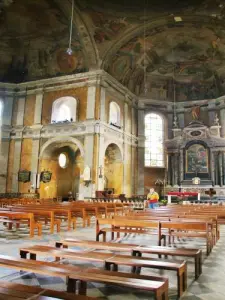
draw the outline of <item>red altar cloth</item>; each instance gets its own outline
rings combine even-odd
[[[198,196],[198,193],[196,192],[168,192],[168,195],[174,196],[178,196],[182,197],[187,196]]]

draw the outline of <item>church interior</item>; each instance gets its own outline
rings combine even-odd
[[[144,299],[167,300],[224,300],[225,208],[225,4],[223,0],[113,0],[0,0],[0,292],[0,299],[17,300],[21,299],[134,300]]]

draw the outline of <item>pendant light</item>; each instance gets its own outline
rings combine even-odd
[[[72,55],[73,51],[72,50],[72,34],[73,24],[74,8],[74,0],[72,0],[71,15],[70,29],[69,36],[69,46],[66,52],[67,52],[68,55]]]

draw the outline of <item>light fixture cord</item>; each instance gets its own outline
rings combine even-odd
[[[143,45],[144,51],[144,92],[146,95],[146,64],[145,66],[146,60],[146,0],[144,0],[144,41]]]
[[[72,35],[73,23],[74,9],[74,0],[72,0],[72,6],[71,17],[70,30],[69,45],[69,49],[71,49],[72,39]]]

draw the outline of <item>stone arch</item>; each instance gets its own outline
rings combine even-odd
[[[120,149],[120,153],[123,161],[124,153],[122,145],[115,140],[113,139],[110,140],[108,140],[105,144],[104,148],[104,152],[105,154],[106,150],[110,144],[114,144]]]
[[[42,158],[44,154],[47,149],[47,148],[59,143],[61,144],[64,143],[69,143],[73,144],[78,147],[81,153],[81,156],[84,157],[84,147],[82,143],[77,139],[73,137],[56,137],[49,140],[41,147],[40,151],[39,158]]]

